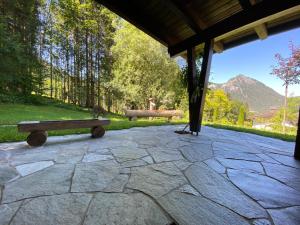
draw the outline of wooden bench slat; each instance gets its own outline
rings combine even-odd
[[[18,131],[21,132],[30,132],[38,130],[48,131],[49,130],[61,130],[66,129],[85,128],[89,128],[97,126],[102,126],[110,124],[110,120],[106,119],[91,119],[89,120],[73,120],[53,121],[23,121],[19,123],[18,124]]]

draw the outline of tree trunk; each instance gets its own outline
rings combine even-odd
[[[288,87],[287,83],[286,85],[285,88],[285,92],[284,107],[283,118],[282,125],[283,133],[287,132],[286,131],[285,127],[286,119],[287,102]]]

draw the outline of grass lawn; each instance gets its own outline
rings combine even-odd
[[[52,106],[40,106],[20,104],[0,104],[0,142],[18,141],[25,140],[29,133],[19,133],[17,130],[16,124],[21,121],[40,120],[56,120],[79,119],[91,119],[91,114],[86,110],[71,109]],[[125,129],[133,127],[138,127],[155,126],[173,124],[183,124],[187,122],[186,120],[173,120],[171,123],[167,122],[167,119],[162,118],[150,120],[146,119],[139,119],[136,121],[129,121],[126,117],[114,114],[109,114],[105,117],[111,119],[111,124],[105,127],[108,130],[114,130]],[[86,128],[81,129],[73,129],[53,131],[49,131],[47,135],[52,136],[71,134],[75,134],[90,133],[90,129]]]
[[[18,141],[25,140],[29,133],[19,133],[17,130],[16,124],[21,121],[32,120],[56,120],[79,119],[87,119],[91,118],[91,114],[86,109],[79,109],[66,105],[66,107],[60,107],[48,105],[47,106],[43,105],[39,106],[22,104],[0,104],[0,142]],[[114,114],[109,114],[105,116],[111,120],[111,124],[105,128],[108,130],[114,130],[125,129],[133,127],[138,127],[155,126],[171,124],[187,124],[187,119],[178,120],[174,120],[169,124],[166,119],[162,118],[150,120],[146,119],[140,119],[136,121],[129,121],[126,117]],[[288,141],[295,141],[295,135],[284,134],[248,128],[233,126],[214,124],[204,124],[212,127],[226,129],[256,134],[263,136],[271,137]],[[54,131],[48,132],[49,136],[53,136],[71,134],[89,133],[91,129],[87,129],[74,129]]]
[[[273,132],[262,130],[255,129],[243,127],[226,125],[217,124],[207,123],[204,125],[208,126],[221,129],[226,129],[241,132],[243,132],[255,134],[268,137],[279,139],[286,141],[293,142],[296,140],[296,135],[294,134],[284,134],[277,132]]]

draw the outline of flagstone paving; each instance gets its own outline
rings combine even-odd
[[[160,126],[107,132],[103,138],[90,140],[89,135],[72,135],[50,138],[44,146],[32,149],[24,142],[0,144],[0,225],[117,225],[221,225],[225,224],[280,225],[300,225],[300,162],[293,158],[294,143],[250,134],[207,127],[203,127],[200,136],[180,135],[173,132],[183,126]]]

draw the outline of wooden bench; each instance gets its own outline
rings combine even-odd
[[[62,130],[66,129],[85,128],[91,128],[91,133],[93,138],[101,137],[105,134],[105,130],[102,126],[110,124],[110,120],[106,119],[90,119],[86,120],[74,120],[52,121],[23,121],[18,124],[18,132],[31,132],[27,138],[27,143],[31,146],[39,146],[43,145],[46,141],[48,136],[47,131],[52,130]]]
[[[171,120],[172,117],[178,117],[182,118],[183,116],[183,112],[180,110],[125,110],[125,116],[129,118],[129,120],[140,117],[165,117],[169,119],[167,120]]]

